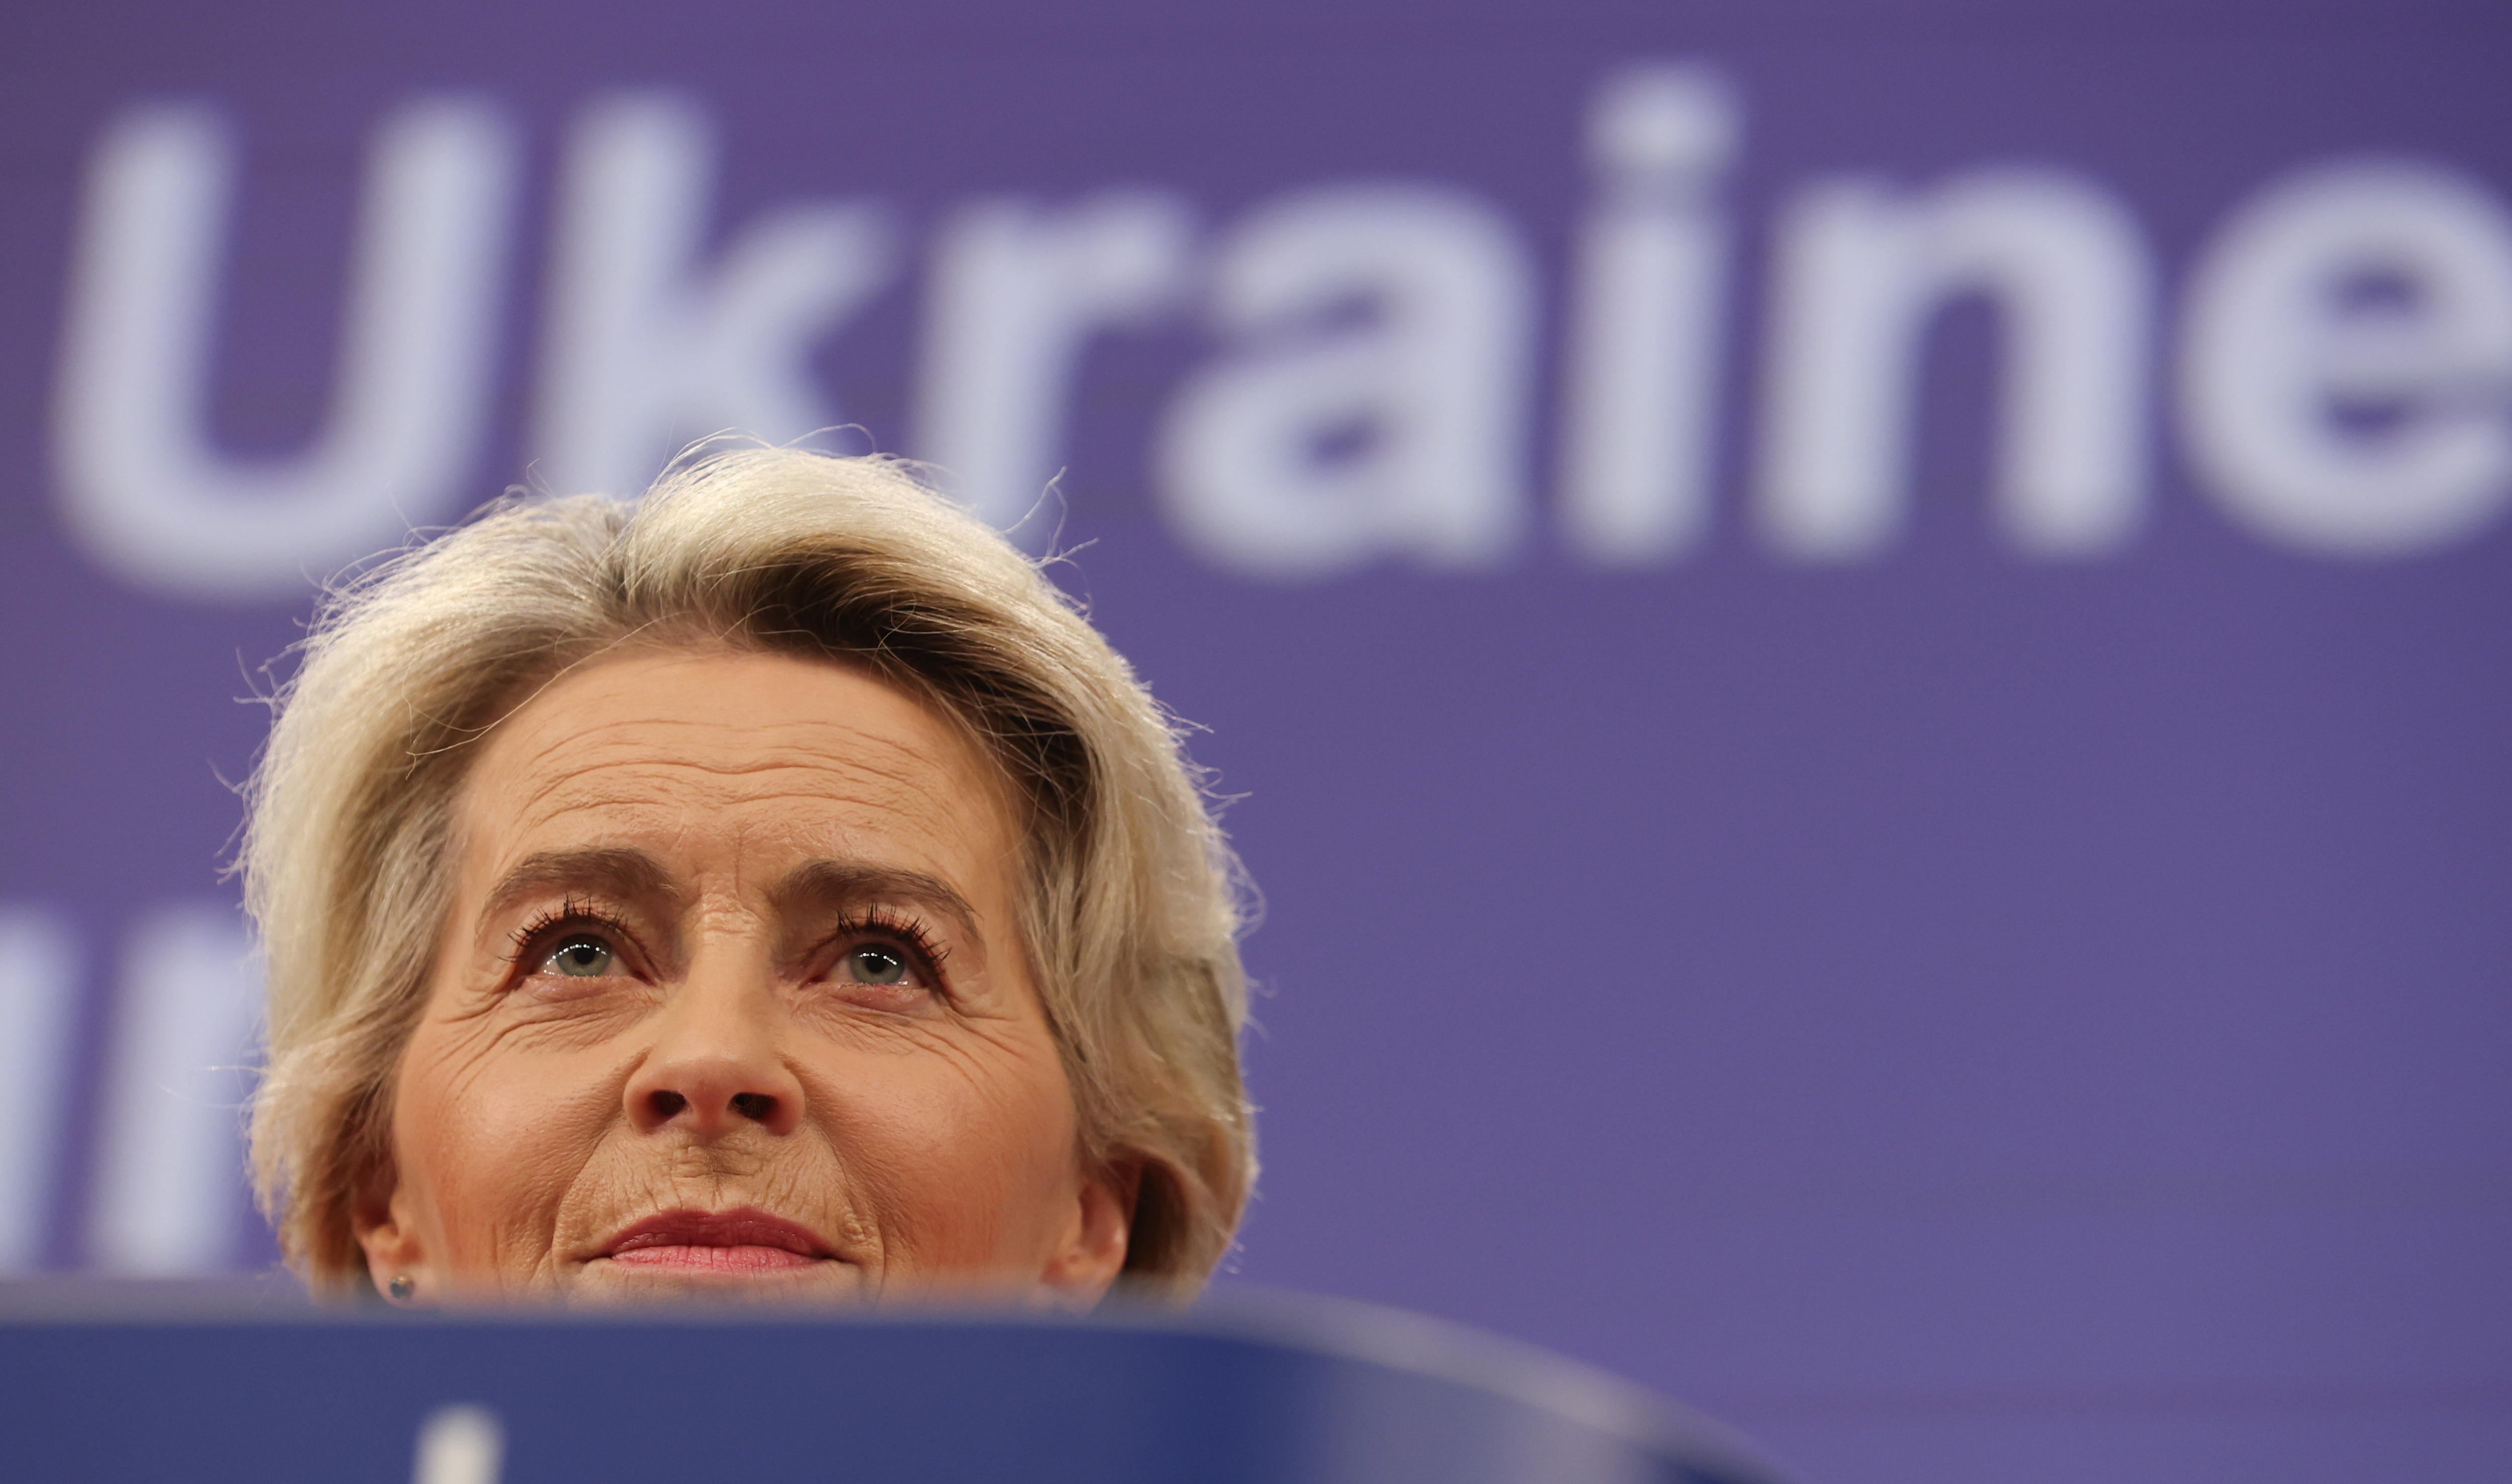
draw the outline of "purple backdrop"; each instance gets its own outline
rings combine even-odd
[[[1250,1054],[1268,1167],[1228,1281],[1322,1289],[1433,1310],[1590,1358],[1725,1415],[1820,1483],[2499,1477],[2512,1456],[2512,24],[2445,4],[1281,4],[1182,15],[1147,5],[728,5],[687,15],[435,1],[386,10],[94,5],[15,20],[0,69],[0,598],[11,706],[0,720],[0,1268],[184,1272],[264,1264],[270,1248],[228,1177],[252,985],[217,863],[263,716],[247,698],[308,606],[306,580],[537,471],[552,485],[634,485],[678,439],[726,427],[922,453],[1006,522],[1059,470],[1066,580],[1201,738],[1269,912],[1248,952],[1265,988]]]

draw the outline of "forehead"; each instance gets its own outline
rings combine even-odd
[[[491,731],[465,781],[459,813],[476,861],[567,842],[635,843],[668,849],[806,850],[814,853],[913,855],[922,863],[969,870],[1003,856],[1014,837],[1006,786],[962,729],[931,707],[859,669],[789,656],[710,648],[626,651],[572,670],[532,696]]]

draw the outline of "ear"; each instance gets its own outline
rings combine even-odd
[[[1119,1156],[1083,1176],[1078,1188],[1074,1218],[1040,1274],[1040,1297],[1050,1306],[1088,1309],[1103,1299],[1123,1269],[1129,1249],[1130,1232],[1144,1172],[1140,1160]]]
[[[437,1286],[412,1205],[398,1177],[397,1162],[386,1157],[360,1186],[351,1204],[351,1231],[365,1254],[369,1275],[376,1292],[394,1303],[406,1305],[432,1303]],[[408,1278],[415,1286],[410,1296],[394,1297],[392,1285],[396,1278]]]

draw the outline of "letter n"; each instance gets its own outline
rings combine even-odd
[[[2133,217],[2104,191],[2075,177],[2045,170],[2008,169],[1969,174],[1916,198],[1901,199],[1871,180],[1832,181],[1808,189],[1781,222],[1760,436],[1756,515],[1767,541],[1786,556],[1852,562],[1878,553],[1894,536],[1907,508],[1912,416],[1923,332],[1937,310],[1958,295],[1983,293],[2002,312],[2004,382],[1990,494],[2001,526],[2020,550],[2045,557],[2087,557],[2113,550],[2133,532],[2145,501],[2144,396],[2151,295],[2149,259]]]

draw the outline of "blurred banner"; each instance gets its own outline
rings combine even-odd
[[[1711,1406],[1828,1481],[2498,1479],[2512,1437],[2512,20],[2458,4],[1929,0],[1195,7],[733,3],[699,11],[422,0],[391,9],[89,5],[16,23],[0,69],[0,607],[9,635],[0,757],[0,1268],[198,1275],[272,1260],[239,1175],[255,983],[223,861],[269,693],[320,578],[518,485],[633,492],[685,441],[721,430],[911,454],[1055,569],[1198,736],[1270,915],[1249,950],[1265,991],[1250,1055],[1269,1167],[1231,1277],[1395,1302],[1541,1342]]]
[[[1367,1306],[1242,1297],[1191,1317],[1129,1310],[1082,1319],[978,1312],[762,1320],[734,1309],[667,1315],[320,1315],[293,1306],[115,1284],[68,1297],[0,1293],[0,1426],[13,1478],[256,1484],[273,1478],[451,1484],[560,1484],[638,1478],[838,1478],[942,1484],[1780,1484],[1781,1475],[1729,1433],[1600,1373],[1464,1330]]]

